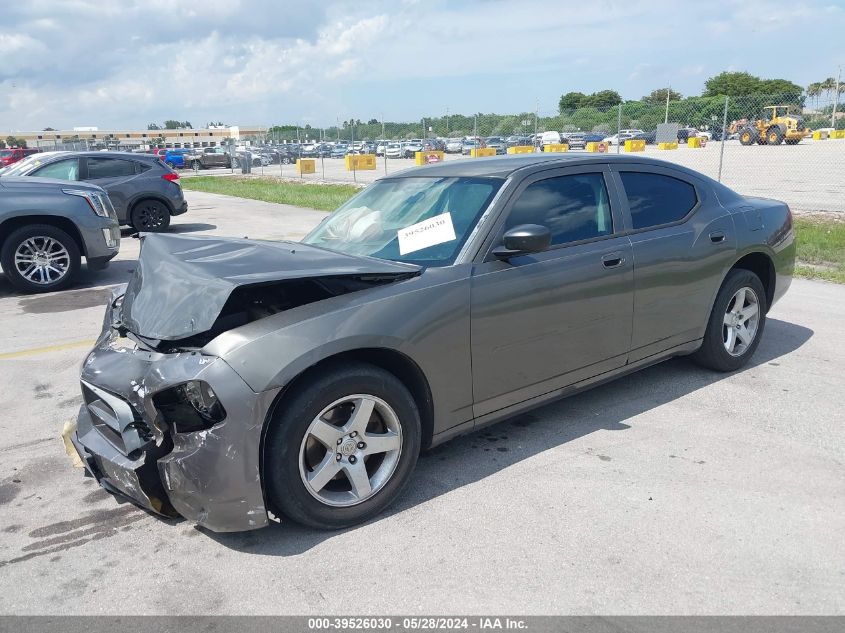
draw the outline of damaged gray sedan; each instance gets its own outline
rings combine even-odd
[[[143,236],[139,264],[128,286],[113,295],[98,342],[83,363],[81,381],[84,403],[69,437],[88,471],[103,487],[159,514],[180,516],[215,531],[249,530],[267,525],[270,515],[321,528],[340,528],[362,522],[383,510],[409,481],[420,451],[450,438],[668,358],[689,353],[704,366],[728,372],[746,364],[760,342],[768,309],[788,288],[794,263],[794,238],[789,207],[777,201],[743,197],[698,173],[656,160],[608,155],[526,155],[434,164],[377,181],[324,220],[300,243],[155,234]]]

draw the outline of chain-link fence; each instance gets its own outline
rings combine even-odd
[[[350,119],[324,129],[291,126],[269,128],[266,135],[239,140],[252,152],[252,174],[317,181],[366,183],[415,165],[417,152],[423,152],[422,160],[471,160],[477,155],[502,154],[533,151],[604,152],[652,157],[686,166],[727,184],[742,194],[772,197],[787,201],[794,209],[845,211],[845,116],[835,96],[824,99],[793,94],[732,97],[692,97],[677,101],[631,101],[604,107],[582,107],[555,112],[531,111],[505,115],[480,113],[468,116],[446,112],[441,116],[403,122],[390,121],[384,116],[367,120]],[[312,161],[301,174],[295,165],[297,159]],[[355,158],[363,154],[376,156],[368,164]]]

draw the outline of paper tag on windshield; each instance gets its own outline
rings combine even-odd
[[[439,244],[451,241],[456,239],[450,213],[447,212],[407,227],[398,231],[400,256]]]

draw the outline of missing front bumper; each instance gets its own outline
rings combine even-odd
[[[260,443],[265,417],[279,389],[256,393],[221,359],[196,353],[162,354],[123,344],[106,326],[102,337],[83,365],[82,376],[83,405],[78,416],[76,430],[68,436],[86,469],[108,491],[123,496],[147,510],[166,516],[180,516],[216,532],[256,530],[268,524],[260,473]],[[226,419],[207,430],[177,434],[164,421],[153,400],[154,394],[191,380],[205,380],[219,397],[227,412]]]
[[[159,478],[156,466],[156,456],[149,451],[134,460],[122,454],[106,440],[93,425],[85,405],[82,406],[74,430],[68,434],[68,438],[87,473],[95,478],[102,487],[129,500],[139,506],[162,516],[173,517],[179,516],[169,500]]]

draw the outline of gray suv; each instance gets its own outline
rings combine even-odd
[[[0,177],[17,176],[34,176],[71,181],[80,181],[98,185],[106,191],[114,206],[119,222],[124,225],[130,225],[137,231],[161,231],[169,227],[171,216],[186,213],[188,206],[179,183],[179,174],[166,166],[156,155],[93,151],[89,152],[45,152],[34,155],[0,171]]]
[[[82,255],[86,258],[89,269],[103,269],[118,252],[120,244],[120,228],[115,210],[104,190],[94,185],[39,178],[3,177],[0,181],[0,264],[6,277],[13,286],[25,292],[42,292],[58,290],[70,284],[80,268]]]

